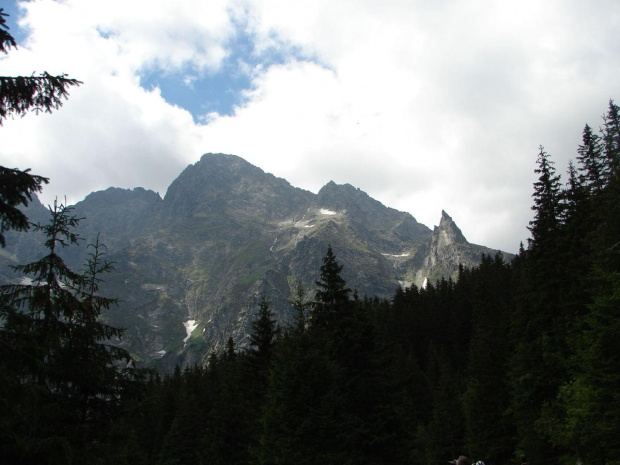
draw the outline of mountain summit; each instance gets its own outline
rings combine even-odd
[[[131,190],[113,188],[91,194],[74,206],[77,215],[84,218],[77,231],[89,243],[99,234],[108,247],[107,258],[115,263],[116,270],[101,287],[103,294],[121,299],[120,306],[105,313],[106,320],[113,325],[127,328],[124,346],[148,365],[169,371],[177,364],[190,364],[201,360],[210,350],[222,347],[230,335],[239,347],[247,346],[247,337],[262,294],[266,294],[281,323],[289,322],[293,312],[289,300],[295,282],[301,280],[311,296],[327,246],[331,243],[348,285],[362,295],[390,298],[398,286],[420,285],[442,278],[456,277],[459,265],[472,266],[479,262],[482,253],[494,254],[498,251],[468,243],[460,230],[447,213],[443,211],[439,226],[432,231],[409,214],[385,206],[354,186],[329,182],[316,194],[297,188],[234,155],[206,154],[198,162],[187,167],[171,185],[163,199],[153,192],[138,188]],[[9,246],[0,260],[17,264],[33,249],[37,236],[30,233],[7,237]],[[67,259],[75,268],[85,260],[86,246],[69,251]],[[29,216],[45,215],[41,204],[33,203]]]

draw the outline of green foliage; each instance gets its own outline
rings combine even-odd
[[[269,307],[269,303],[266,296],[262,294],[261,298],[257,320],[253,322],[252,327],[253,330],[250,336],[250,346],[256,348],[252,351],[258,357],[262,359],[268,360],[271,355],[277,332],[277,324],[274,318],[275,314]]]
[[[60,107],[63,99],[68,98],[68,88],[72,86],[78,86],[82,83],[74,79],[68,79],[66,75],[52,76],[45,72],[38,76],[18,76],[14,77],[0,76],[0,127],[6,117],[15,115],[24,116],[29,110],[49,112]],[[4,232],[12,229],[20,231],[26,231],[29,225],[26,217],[17,207],[21,205],[27,206],[34,193],[41,192],[43,184],[47,184],[49,180],[41,176],[29,174],[29,169],[24,170],[12,169],[0,166],[0,247],[6,247]],[[8,30],[6,23],[4,10],[0,7],[0,52],[7,53],[12,48],[17,48],[16,42]]]
[[[295,311],[295,321],[292,329],[298,334],[302,334],[307,329],[308,323],[308,310],[310,305],[306,300],[306,289],[303,284],[301,278],[297,278],[293,285],[293,293],[289,300]]]
[[[323,260],[323,264],[320,269],[320,279],[315,283],[317,287],[312,311],[310,317],[312,326],[326,328],[330,326],[337,317],[338,313],[346,311],[349,300],[350,289],[346,287],[346,283],[341,275],[342,267],[337,263],[336,258],[330,245]]]
[[[37,114],[41,112],[49,112],[62,106],[62,100],[68,98],[68,87],[77,86],[83,83],[75,79],[68,78],[66,74],[54,76],[44,72],[37,76],[0,76],[0,126],[7,116],[22,116],[32,109]],[[0,7],[0,51],[7,54],[11,47],[17,48],[16,42],[8,31],[4,16],[7,16]]]
[[[535,172],[539,174],[539,178],[534,184],[534,194],[533,192],[534,204],[531,209],[535,212],[534,218],[530,223],[529,228],[532,235],[532,244],[538,247],[549,247],[547,241],[556,236],[558,232],[561,215],[560,192],[560,176],[556,175],[554,164],[541,146],[537,161],[538,166]]]
[[[27,219],[23,212],[18,209],[19,206],[27,206],[32,200],[32,195],[42,191],[42,185],[47,184],[49,180],[41,176],[33,175],[29,173],[29,169],[23,171],[16,169],[11,169],[0,166],[0,246],[5,248],[6,242],[4,233],[9,230],[26,231],[29,229],[29,224]]]
[[[28,111],[52,113],[50,112],[61,107],[64,99],[68,98],[68,88],[72,86],[78,86],[82,83],[75,79],[68,78],[66,74],[54,76],[44,72],[37,76],[0,76],[0,125],[7,116],[24,116]]]
[[[79,238],[72,230],[79,221],[66,206],[56,204],[50,209],[51,221],[46,225],[37,224],[34,228],[45,233],[48,254],[34,262],[13,267],[27,278],[28,283],[7,285],[0,287],[0,351],[0,365],[3,406],[0,424],[0,450],[3,457],[11,457],[14,463],[68,463],[78,461],[97,453],[94,441],[102,436],[108,421],[119,406],[120,397],[130,384],[132,371],[124,368],[130,360],[129,354],[112,343],[120,339],[123,330],[103,324],[99,318],[102,309],[108,308],[115,300],[99,296],[100,275],[111,270],[111,265],[104,260],[103,245],[94,243],[85,269],[78,273],[68,268],[59,254],[60,249],[77,243]]]
[[[8,17],[3,8],[0,8],[0,51],[6,54],[11,47],[16,48],[17,44],[12,36],[8,31],[9,27],[6,25],[6,21],[4,17]]]

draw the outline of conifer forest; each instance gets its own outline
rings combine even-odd
[[[0,462],[10,464],[429,464],[442,464],[462,454],[492,465],[517,463],[523,453],[532,464],[620,464],[620,108],[611,101],[598,132],[585,125],[581,144],[563,182],[551,158],[541,146],[537,159],[529,242],[510,263],[499,256],[485,256],[478,268],[461,268],[457,280],[442,280],[421,288],[397,288],[390,301],[356,294],[342,278],[336,250],[328,249],[312,291],[300,284],[291,299],[297,317],[283,328],[277,325],[268,300],[263,298],[253,324],[248,350],[239,350],[231,337],[224,351],[211,353],[207,362],[165,375],[133,366],[131,355],[115,345],[123,330],[108,326],[99,318],[102,310],[114,304],[114,298],[100,295],[98,286],[113,267],[106,262],[104,244],[90,244],[90,258],[81,271],[69,270],[57,251],[79,240],[72,231],[78,220],[64,204],[50,207],[50,223],[32,226],[45,234],[47,255],[16,268],[31,280],[2,287],[0,294]]]

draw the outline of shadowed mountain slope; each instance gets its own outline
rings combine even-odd
[[[124,346],[150,366],[169,371],[176,363],[187,364],[202,360],[211,349],[221,348],[230,335],[241,348],[247,345],[247,336],[262,293],[266,294],[281,323],[289,322],[293,311],[288,301],[294,282],[301,278],[311,297],[326,248],[331,244],[350,288],[356,288],[360,295],[391,297],[398,286],[422,285],[424,281],[456,276],[459,264],[472,266],[479,262],[482,253],[494,255],[497,251],[468,243],[459,229],[445,212],[434,231],[419,223],[410,214],[387,207],[353,186],[328,183],[316,194],[292,186],[285,180],[267,173],[234,155],[206,154],[196,163],[187,167],[171,185],[162,200],[157,193],[140,188],[131,190],[112,188],[91,194],[75,205],[75,214],[85,218],[77,229],[87,243],[95,241],[98,233],[107,247],[107,258],[115,263],[116,271],[105,278],[102,293],[121,299],[119,306],[104,314],[109,323],[127,328]],[[1,257],[3,263],[21,263],[34,253],[37,236],[29,234],[7,235],[8,246]],[[86,245],[66,251],[65,258],[74,267],[79,267],[88,253]],[[33,204],[28,211],[29,217],[45,218],[41,204]],[[3,270],[0,276],[4,279],[18,279]]]

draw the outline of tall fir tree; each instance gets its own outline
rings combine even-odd
[[[517,437],[517,450],[526,453],[530,459],[539,463],[552,464],[557,463],[559,453],[555,446],[542,434],[538,425],[541,415],[542,405],[555,399],[559,387],[567,378],[567,330],[568,308],[563,306],[561,298],[566,281],[566,274],[563,267],[562,242],[562,195],[560,179],[548,154],[540,147],[535,172],[540,176],[534,184],[534,217],[529,226],[532,235],[527,252],[518,263],[515,274],[518,280],[515,286],[515,310],[512,315],[509,335],[513,349],[510,357],[508,382],[510,387],[511,397],[509,411],[513,419]]]
[[[269,302],[266,296],[262,294],[256,321],[252,322],[252,332],[250,335],[250,346],[254,349],[250,352],[260,359],[268,362],[271,357],[275,340],[278,330],[274,312],[270,309]]]
[[[539,151],[535,173],[539,174],[539,178],[534,184],[534,192],[532,196],[534,200],[534,204],[531,209],[535,211],[534,218],[530,223],[528,228],[531,232],[532,238],[530,243],[535,247],[546,247],[552,244],[559,230],[561,217],[561,191],[560,176],[556,174],[554,164],[547,153],[541,145]]]
[[[130,358],[129,354],[111,343],[120,338],[123,331],[102,322],[99,317],[102,310],[115,302],[99,295],[100,275],[112,269],[103,259],[102,245],[95,244],[84,273],[76,273],[67,267],[59,254],[59,249],[76,244],[79,238],[73,231],[79,219],[71,214],[71,208],[56,204],[50,210],[51,218],[48,224],[34,226],[45,234],[48,254],[37,261],[13,268],[25,276],[20,283],[0,287],[0,343],[3,402],[0,438],[0,455],[17,463],[69,463],[102,454],[97,448],[109,417],[114,411],[130,375],[124,371]]]
[[[295,311],[294,323],[292,329],[295,333],[300,334],[304,333],[306,331],[308,323],[308,312],[309,304],[306,300],[306,290],[300,277],[297,279],[294,285],[292,294],[289,300]]]
[[[351,290],[346,287],[346,282],[342,276],[343,266],[339,265],[333,252],[331,245],[329,245],[320,270],[320,278],[316,282],[317,288],[310,318],[312,326],[319,328],[327,328],[333,325],[339,313],[345,313],[349,304],[349,295]]]
[[[608,173],[608,167],[605,162],[601,137],[597,134],[593,132],[590,126],[586,124],[582,134],[582,144],[579,146],[577,160],[579,164],[579,180],[581,184],[590,191],[598,192],[604,187]]]
[[[620,107],[610,100],[607,113],[604,117],[603,135],[604,149],[606,164],[609,174],[616,182],[620,182]]]

